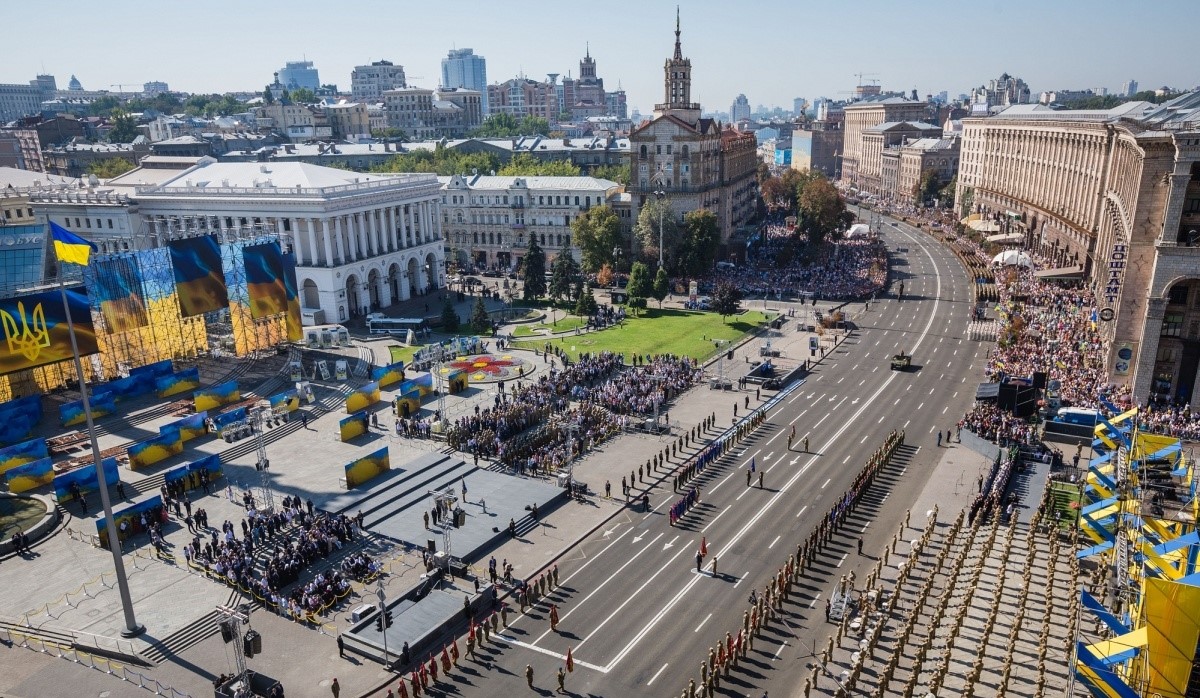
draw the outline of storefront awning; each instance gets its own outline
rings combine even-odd
[[[984,232],[998,232],[1000,229],[1000,225],[998,222],[986,220],[973,220],[968,223],[968,226],[975,231]]]
[[[1041,270],[1035,272],[1035,277],[1043,279],[1076,279],[1082,277],[1084,271],[1082,266],[1069,266],[1057,268]]]
[[[1024,242],[1025,236],[1020,233],[1010,233],[1008,234],[1000,234],[988,236],[985,240],[990,243],[1007,244],[1018,244]]]

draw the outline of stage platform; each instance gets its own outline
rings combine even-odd
[[[540,516],[568,500],[567,490],[541,479],[520,477],[479,469],[455,455],[432,453],[420,456],[357,489],[337,495],[325,501],[320,507],[326,511],[354,516],[362,511],[366,530],[420,548],[443,552],[443,533],[449,532],[451,556],[469,564],[478,561],[507,536],[509,519],[516,521],[518,536],[527,533],[534,525],[529,508],[536,504]],[[429,529],[425,527],[424,518],[434,507],[433,494],[437,491],[450,491],[461,500],[457,504],[465,513],[465,524],[455,528],[448,519],[435,527],[431,516]],[[461,501],[464,481],[467,489],[466,501]]]

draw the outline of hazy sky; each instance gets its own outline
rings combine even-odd
[[[647,112],[662,98],[663,61],[672,54],[676,3],[651,0],[626,3],[571,3],[524,0],[460,0],[452,2],[289,0],[285,2],[121,0],[109,3],[53,0],[6,4],[0,38],[0,82],[26,82],[43,70],[55,76],[63,89],[73,72],[89,90],[161,80],[177,91],[204,92],[262,89],[287,59],[314,60],[322,81],[349,90],[351,68],[383,58],[404,66],[411,84],[436,88],[442,59],[451,47],[469,47],[486,57],[488,82],[500,82],[521,73],[540,80],[549,72],[576,75],[587,43],[607,88],[625,87],[631,107]],[[860,70],[888,89],[957,95],[1006,71],[1026,80],[1033,91],[1106,87],[1116,90],[1131,77],[1144,89],[1164,85],[1187,88],[1200,84],[1200,61],[1194,55],[1200,0],[1173,0],[1137,4],[1128,0],[859,0],[853,3],[792,0],[687,0],[681,4],[683,53],[693,62],[693,97],[708,110],[727,110],[735,95],[745,92],[751,103],[791,107],[793,97],[836,96],[854,87]]]

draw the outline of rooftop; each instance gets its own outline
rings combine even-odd
[[[76,185],[81,181],[77,178],[71,178],[16,168],[6,167],[0,167],[0,189],[11,191],[12,190],[38,189],[50,186],[69,186]]]
[[[884,122],[864,129],[864,132],[871,133],[885,132],[900,127],[913,128],[923,130],[942,130],[941,126],[919,121],[895,121],[891,122]]]
[[[439,176],[438,180],[444,189],[454,181],[457,188],[465,188],[475,190],[507,190],[518,186],[518,182],[523,182],[526,189],[540,189],[569,190],[593,192],[599,190],[608,190],[619,186],[615,181],[592,177],[530,176],[493,176],[475,175],[469,176],[457,175],[453,177]]]
[[[1148,102],[1130,101],[1107,110],[1074,110],[1054,109],[1048,106],[1039,104],[1027,104],[1013,105],[989,118],[991,119],[1016,120],[1084,121],[1101,123],[1123,118],[1137,118],[1156,106]]]
[[[138,189],[139,196],[210,192],[220,194],[243,194],[257,192],[324,194],[336,192],[348,193],[397,186],[424,184],[433,185],[436,181],[432,175],[413,174],[391,175],[371,175],[299,162],[247,163],[227,162],[211,162],[207,164],[203,160],[197,166],[182,172],[175,172],[174,177],[152,187]]]

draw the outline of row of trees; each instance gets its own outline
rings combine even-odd
[[[643,206],[635,230],[640,257],[631,261],[657,264],[661,234],[664,267],[670,276],[698,276],[712,268],[720,241],[719,228],[716,217],[711,211],[702,209],[686,213],[681,226],[667,202],[652,199]],[[625,245],[619,218],[611,208],[605,205],[591,208],[572,222],[573,238],[581,253],[582,268],[585,273],[598,273],[603,266],[618,267],[622,261]]]
[[[550,126],[548,120],[540,117],[528,116],[518,119],[509,113],[495,113],[487,117],[479,127],[470,133],[471,137],[486,138],[509,138],[521,136],[533,136],[537,135],[546,136],[550,135]]]

